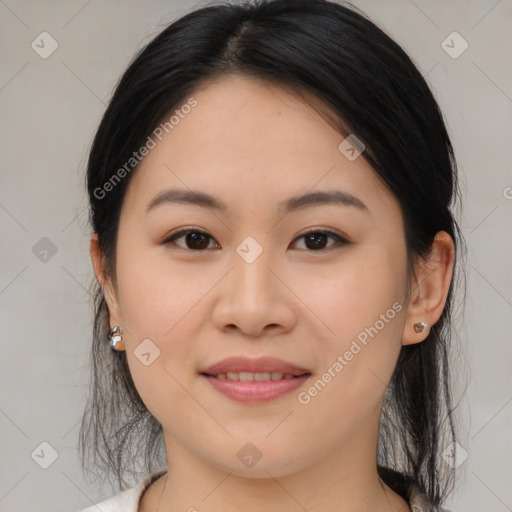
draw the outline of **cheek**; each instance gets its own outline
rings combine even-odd
[[[377,405],[393,373],[401,346],[401,336],[404,320],[405,308],[402,302],[403,277],[398,272],[406,262],[399,259],[404,257],[392,252],[384,258],[382,249],[370,248],[364,254],[358,253],[357,258],[346,258],[343,263],[329,269],[328,275],[337,277],[335,279],[315,276],[314,282],[323,284],[314,288],[311,277],[303,279],[299,293],[313,312],[315,324],[319,326],[317,337],[322,366],[318,380],[311,392],[320,408],[334,402],[338,405],[332,413],[341,417],[347,414],[363,414]]]
[[[140,250],[130,254],[120,255],[118,263],[118,276],[121,311],[127,329],[137,337],[152,337],[162,340],[181,328],[180,321],[204,293],[204,283],[189,272],[185,272],[165,258],[165,254],[156,254],[154,250]]]
[[[294,281],[298,284],[294,290],[307,306],[311,314],[311,321],[320,327],[327,348],[338,349],[354,338],[366,328],[372,326],[379,320],[378,327],[382,327],[381,315],[385,316],[385,320],[392,319],[383,330],[397,332],[399,322],[395,321],[399,307],[393,308],[393,304],[402,300],[403,277],[396,271],[406,264],[399,261],[401,256],[392,253],[385,258],[381,247],[369,247],[366,251],[355,251],[341,261],[327,267],[319,272],[304,272]],[[392,329],[390,324],[395,324]]]
[[[127,356],[131,374],[139,394],[150,411],[158,418],[158,413],[169,408],[169,403],[177,403],[184,398],[180,383],[186,386],[190,383],[184,381],[183,375],[194,375],[196,361],[192,358],[194,346],[191,342],[199,336],[199,332],[204,321],[204,311],[201,307],[201,300],[210,287],[207,275],[200,277],[194,272],[189,271],[185,272],[177,264],[171,265],[165,255],[156,255],[154,250],[131,249],[120,244],[120,248],[117,269],[122,320],[127,334],[126,339]],[[143,364],[145,353],[150,353],[145,362],[152,361],[147,365]],[[212,284],[219,278],[213,276]]]

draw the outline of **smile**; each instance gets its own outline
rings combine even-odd
[[[200,374],[215,390],[233,400],[246,403],[262,403],[270,401],[286,395],[300,386],[309,378],[311,374],[307,373],[297,376],[275,372],[269,373],[235,372],[229,372],[226,374],[220,374],[216,375]]]

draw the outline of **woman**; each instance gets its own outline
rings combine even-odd
[[[170,25],[140,52],[124,74],[103,117],[90,152],[87,174],[92,231],[91,256],[98,284],[92,358],[92,392],[81,426],[81,457],[117,480],[123,492],[89,509],[136,511],[212,510],[319,511],[440,511],[453,485],[454,469],[440,456],[457,441],[449,378],[448,355],[456,260],[463,239],[449,206],[459,195],[453,150],[438,106],[422,76],[402,49],[362,14],[351,8],[326,0],[261,1],[219,4],[195,10]],[[141,465],[144,477],[129,489],[124,477]]]

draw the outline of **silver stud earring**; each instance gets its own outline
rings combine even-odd
[[[122,335],[123,331],[121,330],[119,326],[115,326],[114,328],[110,329],[108,337],[110,340],[110,344],[113,350],[120,351],[124,351],[125,349],[124,343],[122,339]]]

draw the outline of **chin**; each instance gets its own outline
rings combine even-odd
[[[256,460],[257,453],[254,449],[254,458],[252,462],[246,453],[250,453],[250,448],[240,455],[236,454],[234,458],[225,459],[225,454],[218,458],[211,458],[210,461],[214,466],[224,472],[244,478],[259,479],[278,478],[285,477],[302,470],[308,463],[301,465],[297,458],[296,452],[292,452],[292,457],[278,457],[274,450],[271,456],[260,452],[260,458]],[[272,449],[267,448],[267,453]]]

